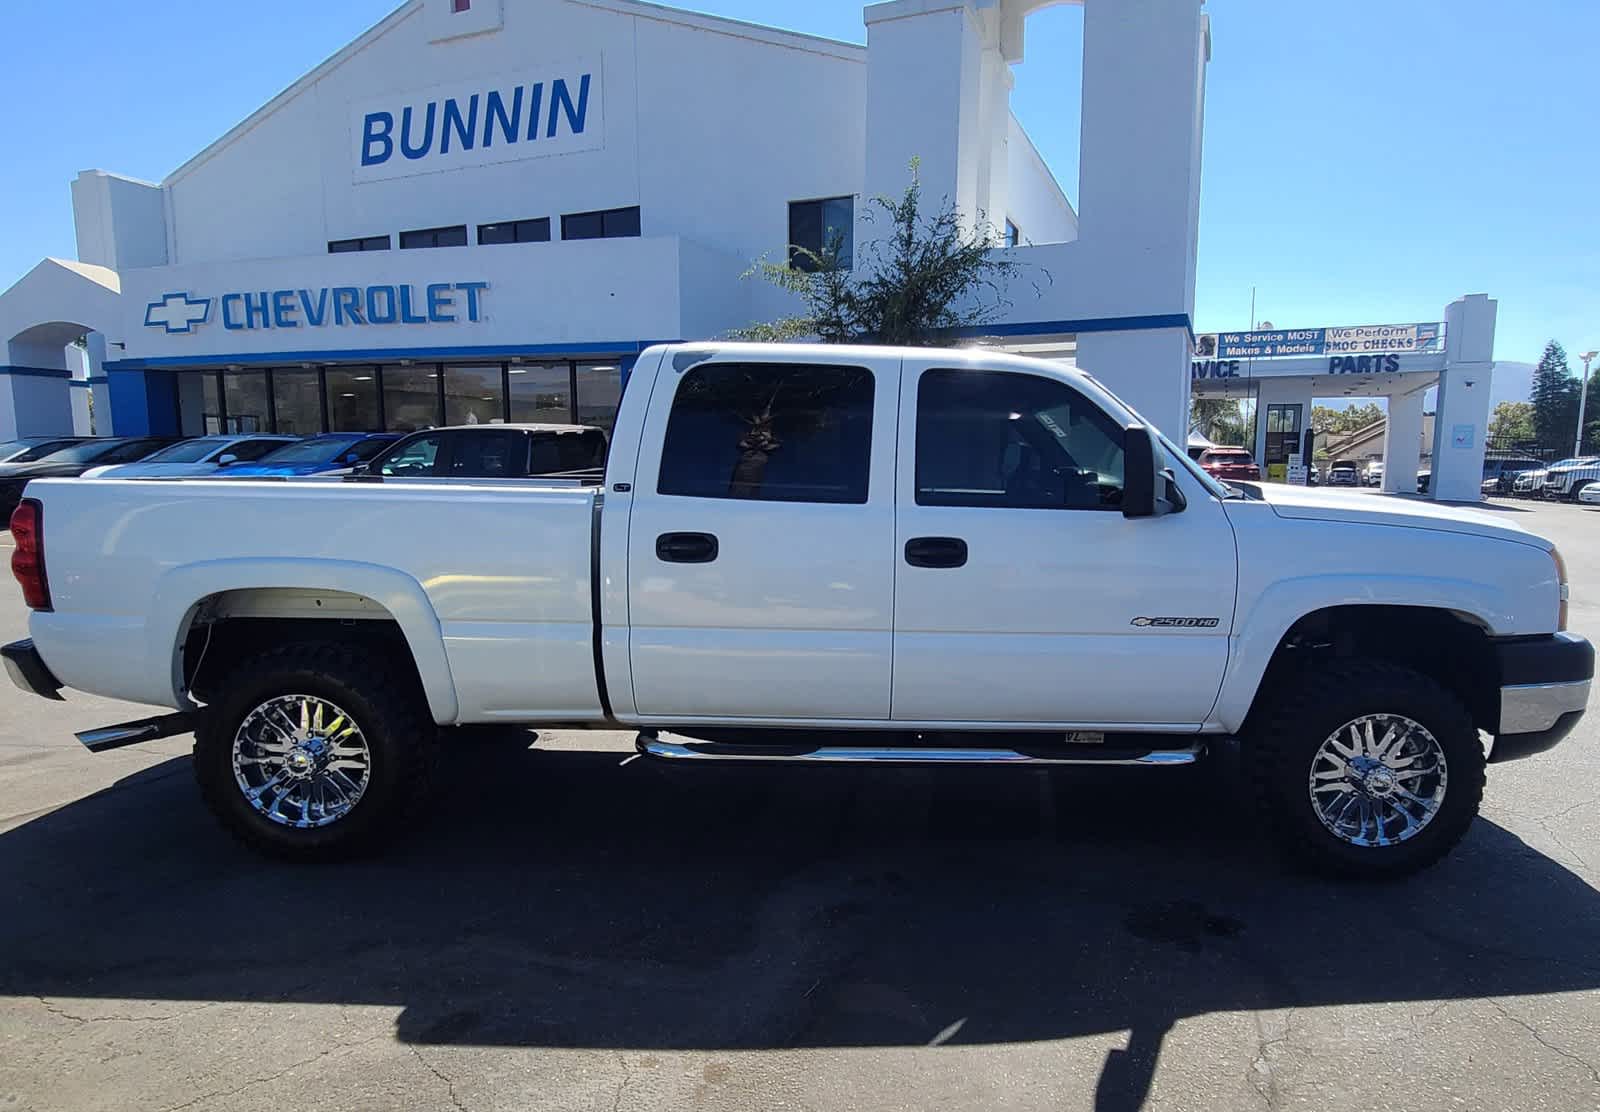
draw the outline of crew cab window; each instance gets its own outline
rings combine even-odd
[[[233,454],[239,462],[252,462],[259,459],[269,453],[285,446],[286,442],[282,440],[269,440],[263,439],[236,442],[228,447],[223,454]]]
[[[1102,410],[1064,383],[1033,375],[1007,372],[935,370],[924,373],[919,383],[915,467],[917,504],[935,506],[1071,509],[1120,509],[1124,483],[1124,432]]]
[[[535,434],[532,439],[529,473],[533,475],[553,475],[570,472],[589,471],[604,467],[607,448],[605,436],[596,430],[577,433]]]
[[[526,474],[527,441],[522,435],[506,432],[485,431],[454,434],[451,438],[451,455],[448,475],[458,478],[503,478],[520,477]]]
[[[868,499],[874,379],[866,368],[828,365],[756,363],[717,363],[696,367],[684,375],[674,399],[667,426],[657,490],[661,495],[774,501],[862,504]]]
[[[441,440],[440,435],[430,435],[404,440],[378,466],[379,473],[387,477],[410,477],[429,476],[433,474]]]

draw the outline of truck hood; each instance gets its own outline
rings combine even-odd
[[[1496,513],[1452,506],[1400,496],[1304,488],[1274,483],[1251,486],[1279,517],[1283,518],[1416,528],[1502,539],[1549,549],[1549,542],[1527,531],[1506,516],[1510,511]]]

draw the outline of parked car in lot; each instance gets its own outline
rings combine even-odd
[[[0,464],[35,462],[60,450],[91,439],[87,437],[26,437],[0,444]]]
[[[1382,460],[1369,462],[1362,473],[1362,482],[1364,486],[1377,487],[1382,485],[1384,473],[1384,464]]]
[[[1594,505],[1600,504],[1600,482],[1591,482],[1580,489],[1578,499],[1581,504]]]
[[[1198,457],[1199,465],[1213,477],[1224,480],[1257,481],[1261,480],[1261,471],[1249,451],[1241,447],[1213,447],[1205,450]]]
[[[189,477],[213,474],[235,464],[253,462],[270,453],[298,441],[296,437],[260,434],[233,436],[207,436],[173,444],[136,463],[97,467],[84,474],[89,478]]]
[[[496,424],[461,426],[417,432],[403,438],[365,464],[357,466],[347,477],[350,481],[377,482],[392,478],[481,478],[512,479],[542,476],[598,481],[602,478],[608,443],[603,430],[588,426],[549,424]]]
[[[1576,501],[1578,492],[1586,484],[1600,479],[1600,457],[1591,456],[1564,460],[1550,466],[1545,473],[1542,486],[1542,494],[1545,499]]]
[[[173,443],[174,437],[141,437],[137,438],[104,438],[84,440],[60,449],[31,462],[16,462],[0,464],[0,513],[8,517],[18,504],[28,483],[33,479],[76,477],[96,466],[140,460]]]
[[[1512,493],[1516,478],[1525,472],[1542,469],[1544,465],[1538,460],[1525,458],[1498,458],[1486,459],[1484,465],[1485,493],[1504,494]],[[1493,482],[1493,490],[1489,489],[1489,482]]]
[[[1544,467],[1518,473],[1513,481],[1511,490],[1513,495],[1517,497],[1537,497],[1541,495],[1545,473]]]
[[[1329,468],[1328,486],[1359,486],[1359,472],[1357,464],[1350,460],[1337,460]]]
[[[513,723],[635,727],[644,757],[683,764],[1120,765],[1152,771],[1197,761],[1208,743],[1236,737],[1280,846],[1320,869],[1368,878],[1405,874],[1435,861],[1463,837],[1480,805],[1487,761],[1514,759],[1559,743],[1585,711],[1595,664],[1591,645],[1567,632],[1566,566],[1552,544],[1495,515],[1392,499],[1333,499],[1284,484],[1222,485],[1090,377],[1062,364],[982,351],[701,343],[647,349],[621,404],[603,488],[539,479],[456,483],[40,482],[13,518],[14,570],[29,606],[31,639],[0,650],[16,683],[50,697],[63,687],[172,708],[176,713],[81,734],[93,751],[194,730],[198,787],[220,821],[249,845],[296,860],[382,845],[440,803],[429,778],[453,725]]]
[[[287,444],[253,462],[231,465],[224,474],[228,478],[294,477],[336,473],[366,462],[401,438],[399,433],[330,433],[308,438]]]

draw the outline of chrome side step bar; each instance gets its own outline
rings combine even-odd
[[[1179,749],[1141,750],[1115,749],[1084,753],[1067,755],[1054,752],[1027,753],[1005,748],[934,748],[878,746],[867,747],[829,746],[799,748],[782,746],[736,745],[708,742],[668,742],[642,733],[635,744],[640,755],[670,761],[849,763],[874,763],[910,765],[982,764],[986,765],[1117,766],[1158,767],[1191,765],[1206,752],[1203,743]]]
[[[191,713],[180,712],[79,732],[75,736],[90,752],[99,753],[190,732],[194,729],[194,717]]]

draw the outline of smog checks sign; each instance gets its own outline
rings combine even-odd
[[[1301,356],[1397,354],[1437,350],[1442,333],[1442,325],[1430,324],[1381,325],[1208,334],[1197,337],[1196,355],[1202,359],[1239,359]]]

